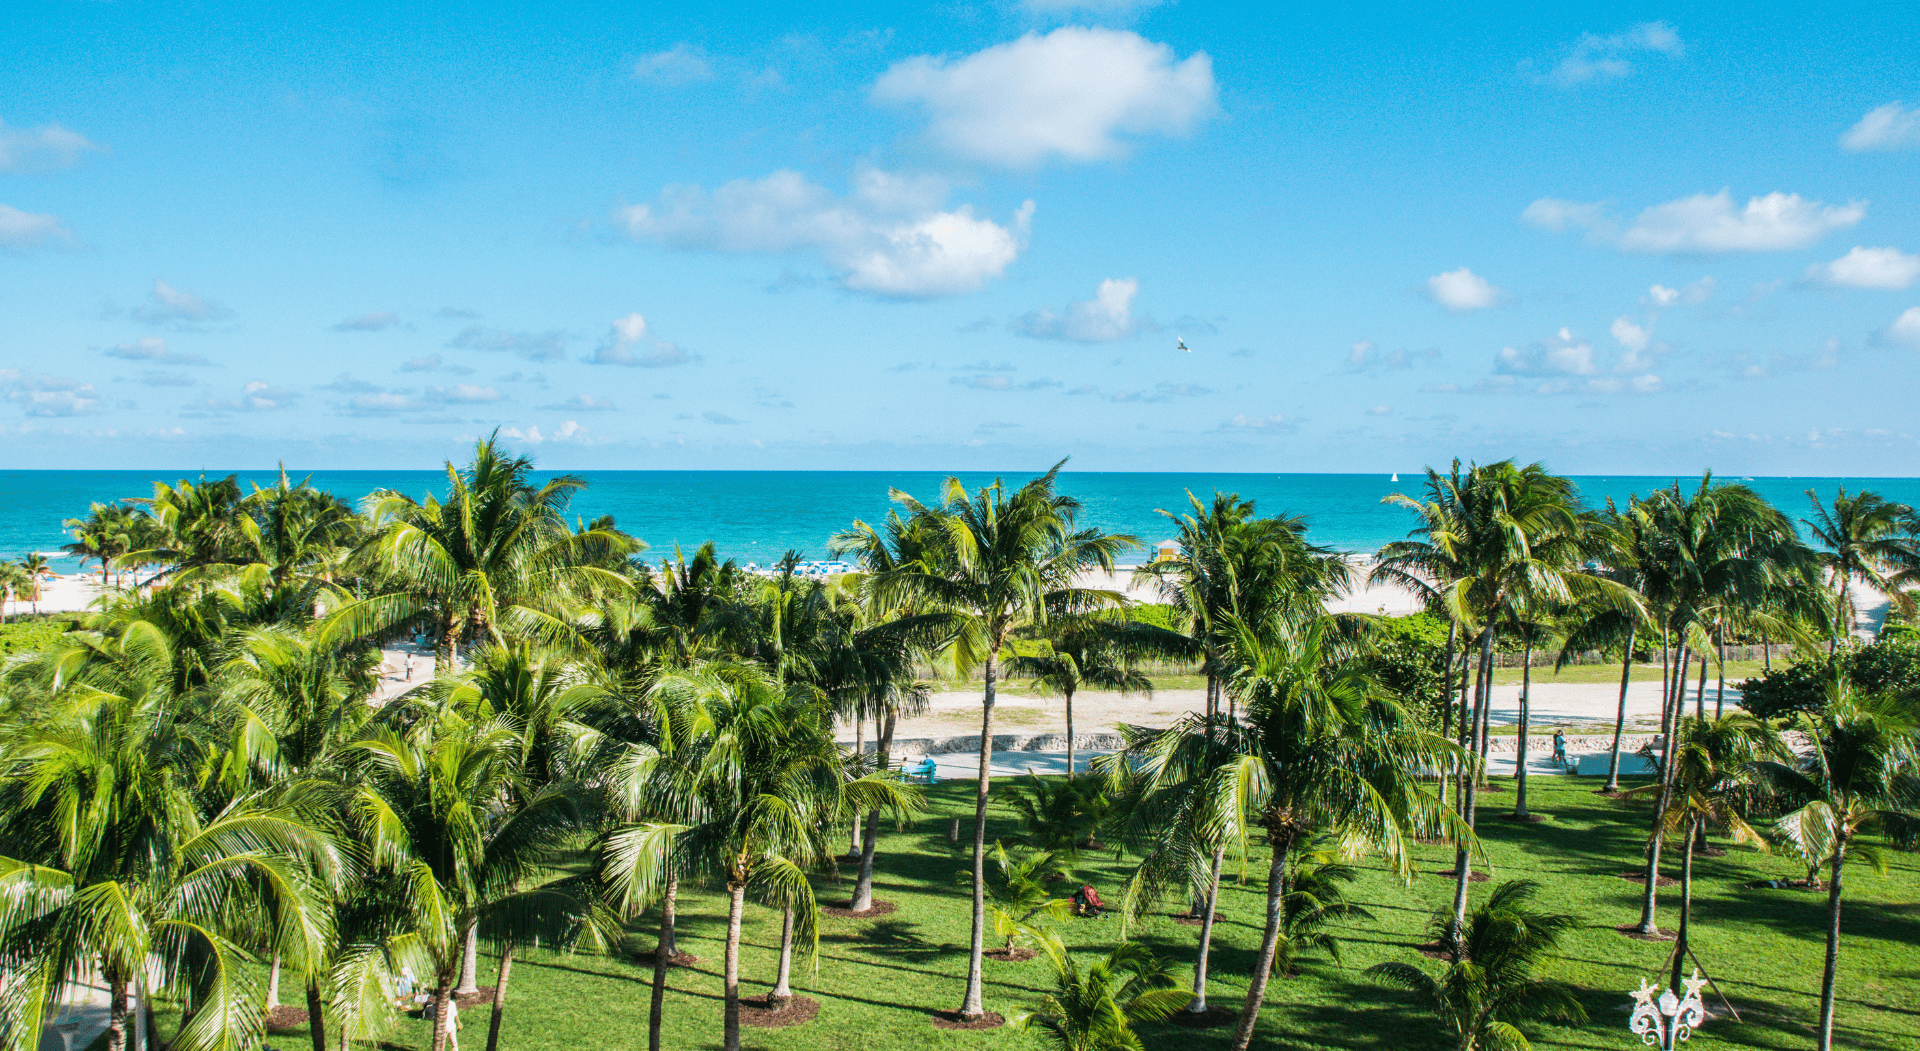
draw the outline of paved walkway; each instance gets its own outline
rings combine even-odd
[[[1064,774],[1066,770],[1066,752],[996,751],[990,770],[994,778],[1022,776],[1030,772],[1044,776]],[[940,780],[973,779],[978,775],[979,753],[956,752],[933,755]],[[1566,765],[1553,762],[1550,749],[1529,753],[1527,767],[1529,776],[1570,776]],[[1570,755],[1579,768],[1580,776],[1605,776],[1608,759],[1607,752]],[[1490,756],[1488,766],[1490,775],[1510,777],[1515,775],[1515,756],[1495,753]],[[1622,751],[1622,772],[1629,775],[1650,772],[1646,761],[1628,752]],[[1080,751],[1075,754],[1077,772],[1087,771],[1093,757],[1105,753]]]

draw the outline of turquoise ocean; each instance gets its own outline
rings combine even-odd
[[[723,556],[765,564],[792,548],[811,558],[828,558],[828,539],[858,517],[875,522],[888,514],[890,488],[900,489],[923,501],[938,500],[945,473],[926,472],[581,471],[589,486],[575,498],[570,513],[585,518],[611,513],[619,526],[649,543],[651,559],[712,539]],[[1060,487],[1083,502],[1082,524],[1135,535],[1147,546],[1172,535],[1171,524],[1156,510],[1185,511],[1188,491],[1205,499],[1218,489],[1254,500],[1260,512],[1304,514],[1316,542],[1358,553],[1404,537],[1414,523],[1410,512],[1382,502],[1392,492],[1420,496],[1424,475],[1406,471],[1394,482],[1389,475],[1157,473],[1063,473]],[[152,494],[154,481],[199,478],[203,472],[99,471],[0,471],[0,556],[15,558],[33,549],[51,553],[66,541],[62,520],[85,515],[90,503]],[[1809,514],[1808,488],[1829,500],[1837,488],[1870,489],[1889,499],[1920,504],[1918,478],[1741,478],[1721,475],[1720,481],[1743,481],[1797,519]],[[392,488],[417,497],[445,493],[446,475],[431,471],[316,471],[309,475],[313,484],[354,501],[377,489]],[[1674,477],[1575,477],[1584,499],[1592,507],[1675,483]],[[958,477],[971,488],[999,479],[1016,486],[1034,474],[961,473]],[[274,484],[273,471],[206,471],[207,478],[238,474],[243,483]],[[70,572],[76,563],[63,557],[55,565]],[[1678,480],[1684,489],[1699,484],[1695,476]]]

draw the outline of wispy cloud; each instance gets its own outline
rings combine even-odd
[[[1855,152],[1900,150],[1920,147],[1920,108],[1908,109],[1899,101],[1876,108],[1868,113],[1841,137],[1840,144],[1844,149]]]
[[[35,417],[69,417],[96,415],[106,410],[104,401],[91,383],[47,374],[34,374],[13,368],[0,368],[0,391],[4,391],[6,400],[19,406],[24,415]]]
[[[1133,314],[1132,301],[1139,291],[1137,278],[1103,279],[1091,300],[1071,302],[1062,314],[1044,308],[1014,319],[1009,326],[1015,333],[1032,338],[1087,343],[1112,342],[1159,329],[1149,316]]]
[[[1635,72],[1634,59],[1655,55],[1678,59],[1684,52],[1684,45],[1673,27],[1664,22],[1650,22],[1636,25],[1621,33],[1605,35],[1584,33],[1549,71],[1531,75],[1536,83],[1567,87],[1621,79]],[[1523,71],[1536,68],[1529,62],[1522,65]]]
[[[11,128],[0,120],[0,172],[11,173],[41,171],[70,167],[79,163],[88,154],[106,152],[104,148],[55,122],[34,128]]]
[[[631,71],[637,80],[663,86],[680,86],[713,79],[713,68],[704,51],[685,42],[680,42],[670,49],[646,55],[634,61]]]
[[[1451,312],[1463,313],[1486,309],[1497,305],[1503,300],[1504,292],[1465,266],[1457,270],[1442,273],[1427,279],[1428,296],[1436,303]]]
[[[381,311],[347,318],[330,326],[330,330],[337,332],[376,332],[402,326],[403,322],[397,313],[390,311]]]
[[[157,337],[144,337],[128,343],[123,343],[108,348],[103,352],[106,356],[118,359],[181,366],[204,366],[210,364],[206,358],[197,354],[182,353],[170,349],[165,339]]]
[[[149,292],[147,304],[130,308],[126,313],[131,318],[149,324],[190,331],[198,330],[210,323],[232,317],[233,311],[218,302],[205,298],[190,289],[175,287],[157,278]]]
[[[16,253],[33,249],[71,245],[74,240],[72,233],[58,217],[48,214],[31,213],[0,203],[0,250]]]
[[[1728,189],[1715,194],[1698,194],[1646,208],[1623,230],[1606,216],[1604,206],[1544,198],[1535,201],[1521,214],[1522,222],[1553,233],[1584,227],[1595,242],[1609,244],[1628,252],[1673,255],[1707,255],[1794,250],[1809,247],[1831,232],[1855,225],[1867,215],[1867,203],[1857,200],[1844,205],[1828,205],[1793,194],[1776,192],[1750,198],[1744,207],[1736,206]]]
[[[1856,246],[1842,258],[1808,268],[1803,278],[1806,283],[1835,287],[1884,290],[1899,290],[1911,286],[1920,275],[1920,256],[1910,255],[1891,247],[1871,248]]]
[[[568,336],[561,329],[538,332],[521,330],[491,329],[475,325],[464,329],[447,342],[447,346],[458,349],[513,353],[531,360],[550,360],[564,357]]]

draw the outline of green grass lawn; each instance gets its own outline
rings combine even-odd
[[[945,838],[949,817],[970,813],[972,783],[955,781],[932,789],[929,814],[912,828],[884,835],[875,895],[900,909],[876,921],[824,918],[817,974],[797,966],[796,991],[823,1002],[816,1021],[793,1029],[745,1031],[749,1048],[890,1051],[907,1048],[1039,1048],[1036,1038],[1010,1030],[941,1033],[929,1025],[929,1012],[958,1007],[966,969],[967,901],[953,880],[966,858]],[[1546,906],[1575,913],[1584,926],[1562,946],[1549,974],[1576,984],[1592,1021],[1578,1028],[1540,1027],[1534,1033],[1538,1048],[1640,1048],[1625,1028],[1629,991],[1659,968],[1670,947],[1631,940],[1614,931],[1637,917],[1639,888],[1617,876],[1635,865],[1645,831],[1645,808],[1597,797],[1593,779],[1541,778],[1531,786],[1532,806],[1553,820],[1524,826],[1493,817],[1512,802],[1511,792],[1487,796],[1482,827],[1499,879],[1526,877],[1547,884]],[[1738,849],[1696,862],[1696,950],[1743,1014],[1744,1023],[1715,1022],[1696,1035],[1689,1047],[1805,1048],[1812,1045],[1826,918],[1823,892],[1740,889],[1753,879],[1799,877],[1795,863]],[[1354,895],[1377,919],[1347,928],[1345,966],[1313,959],[1300,977],[1272,982],[1256,1048],[1442,1048],[1450,1045],[1403,991],[1382,987],[1361,972],[1372,963],[1395,958],[1438,969],[1414,953],[1433,911],[1449,901],[1453,883],[1429,873],[1451,867],[1449,846],[1416,846],[1416,876],[1404,885],[1370,858]],[[1849,869],[1838,1027],[1841,1046],[1892,1049],[1920,1047],[1920,857],[1890,852],[1891,872],[1883,878],[1861,864]],[[521,957],[514,968],[502,1044],[516,1050],[644,1047],[650,963],[644,958],[540,952]],[[708,890],[682,896],[681,947],[702,957],[696,966],[671,972],[665,1046],[678,1049],[719,1047],[721,1030],[720,972],[725,900]],[[1252,881],[1224,890],[1213,965],[1215,1001],[1238,1007],[1258,938],[1264,890]],[[1012,1017],[1050,983],[1047,964],[1036,961],[986,964],[988,1007]],[[744,993],[763,993],[775,974],[778,914],[750,905],[743,954]],[[1183,964],[1190,962],[1197,931],[1157,915],[1135,931],[1138,937]],[[1196,1051],[1225,1047],[1229,1030],[1190,1031],[1153,1026],[1142,1034],[1146,1046]],[[1062,929],[1070,946],[1100,951],[1119,938],[1120,922],[1073,920]],[[382,1047],[425,1048],[426,1022],[403,1019]],[[1123,866],[1101,856],[1084,864],[1097,887],[1116,887]],[[484,1047],[487,1010],[465,1011],[463,1047]],[[627,949],[642,954],[653,946],[652,922],[641,920]],[[822,902],[844,901],[850,884],[821,878]],[[995,808],[991,836],[1016,836],[1011,813]],[[1676,889],[1663,891],[1662,925],[1677,921]],[[306,1048],[304,1032],[274,1034],[276,1047]]]

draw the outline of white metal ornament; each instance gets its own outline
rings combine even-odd
[[[1689,1039],[1692,1031],[1706,1019],[1700,991],[1707,981],[1696,966],[1691,978],[1681,982],[1687,993],[1684,998],[1676,996],[1672,988],[1663,991],[1641,979],[1640,987],[1635,993],[1635,1006],[1629,1021],[1630,1030],[1641,1037],[1644,1044],[1670,1051]]]

